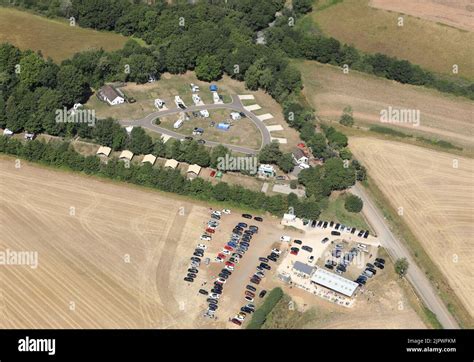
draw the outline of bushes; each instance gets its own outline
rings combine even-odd
[[[346,210],[350,212],[357,213],[361,211],[363,207],[363,203],[362,199],[355,195],[350,195],[346,197],[344,205]]]
[[[271,290],[268,294],[264,302],[254,313],[251,320],[246,328],[249,329],[260,329],[263,325],[268,315],[282,298],[284,294],[281,288],[278,287]]]

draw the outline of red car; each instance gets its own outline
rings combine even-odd
[[[225,264],[225,265],[233,267],[235,266],[234,263],[227,261]]]
[[[299,249],[295,248],[293,250],[292,248],[290,254],[294,255],[298,255]]]
[[[235,250],[231,247],[227,245],[223,247],[225,248],[223,249],[229,250],[227,251],[232,251]]]
[[[245,291],[245,295],[248,296],[253,297],[251,298],[255,297],[255,294],[249,291]]]
[[[206,230],[205,231],[209,233],[215,233],[215,230],[210,228],[206,228]]]
[[[218,256],[219,258],[224,259],[226,258],[226,255],[222,253],[219,253]]]
[[[239,326],[241,326],[242,322],[235,318],[234,317],[231,321],[235,324]]]
[[[210,174],[210,177],[214,177],[216,175],[216,171],[214,170],[212,170]]]

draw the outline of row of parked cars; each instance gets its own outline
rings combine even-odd
[[[240,312],[231,319],[232,323],[240,326],[243,322],[247,316],[255,311],[255,307],[252,303],[256,297],[258,285],[265,276],[266,271],[271,270],[271,266],[268,263],[271,261],[276,262],[280,256],[281,251],[275,247],[267,257],[259,257],[260,264],[256,267],[256,271],[250,278],[250,284],[247,285],[244,294],[244,299],[249,303],[241,307]],[[262,298],[266,295],[267,291],[262,289],[258,294],[259,297]]]
[[[223,291],[224,286],[237,265],[243,257],[250,245],[250,242],[254,234],[258,232],[258,227],[254,225],[249,226],[244,222],[239,222],[234,228],[230,239],[215,259],[216,262],[224,262],[225,265],[218,275],[218,277],[215,281],[207,302],[208,302],[208,308],[204,316],[213,316],[218,307],[218,302]],[[198,292],[207,295],[207,291],[202,289]],[[228,256],[229,260],[225,261]]]
[[[317,227],[325,229],[329,227],[332,228],[331,235],[338,236],[342,233],[346,233],[355,234],[357,230],[355,227],[350,227],[343,224],[337,223],[333,221],[328,222],[328,221],[317,220],[309,221],[305,222],[305,225],[309,225],[313,228]],[[363,230],[359,230],[357,236],[359,237],[368,238],[369,234],[369,231]]]
[[[384,269],[385,265],[385,260],[382,258],[376,258],[373,264],[369,263],[366,264],[366,267],[364,271],[355,281],[357,283],[362,286],[366,284],[368,278],[372,278],[377,272],[376,268],[380,269]]]

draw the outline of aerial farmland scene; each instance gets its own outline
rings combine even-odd
[[[382,359],[377,352],[390,346],[396,358],[458,358],[463,351],[462,337],[474,328],[474,23],[474,2],[463,0],[0,0],[0,315],[0,332],[14,337],[14,351],[26,359],[72,352],[60,343],[61,331],[105,332],[117,330],[150,333],[182,330],[188,342],[199,344],[200,332],[234,333],[251,346],[257,329],[264,349],[272,343],[268,333],[293,331],[306,341],[351,333],[353,346],[360,347],[380,333],[396,330],[403,342],[386,337],[370,356],[350,356],[345,360]],[[56,331],[58,337],[33,338],[33,332]],[[127,334],[133,344],[141,337]],[[269,357],[278,353],[269,346]]]

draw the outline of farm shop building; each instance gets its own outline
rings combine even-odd
[[[355,291],[359,285],[356,283],[350,280],[338,275],[320,268],[318,268],[314,273],[311,278],[311,282],[319,286],[322,286],[326,288],[350,298],[352,297]]]

